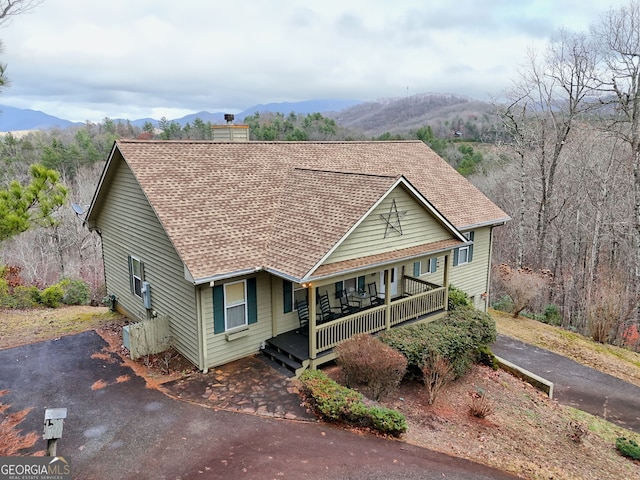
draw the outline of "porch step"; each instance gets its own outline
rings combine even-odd
[[[278,370],[282,371],[282,367],[291,374],[290,376],[297,376],[303,372],[306,367],[303,362],[298,359],[292,357],[281,351],[268,343],[262,351],[261,350],[262,355],[266,357],[273,362],[279,367]]]

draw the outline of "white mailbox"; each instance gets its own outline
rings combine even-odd
[[[45,410],[44,430],[43,439],[48,440],[62,438],[63,422],[67,415],[67,408],[49,408]]]

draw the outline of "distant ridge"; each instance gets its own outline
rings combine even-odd
[[[0,132],[10,132],[22,130],[45,130],[53,128],[65,128],[73,126],[81,126],[85,122],[71,122],[39,111],[27,109],[21,109],[0,104]],[[288,102],[261,104],[253,106],[235,114],[236,121],[243,121],[245,117],[257,113],[270,112],[274,113],[278,112],[288,114],[292,112],[299,114],[337,112],[345,108],[360,104],[360,100],[322,99],[320,100],[310,100],[298,102]],[[197,117],[204,122],[219,123],[224,122],[224,114],[229,112],[213,112],[201,111],[180,118],[168,120],[183,126],[187,123],[192,123]],[[148,122],[155,126],[159,125],[160,119],[142,118],[137,120],[125,119],[111,119],[115,122],[120,122],[124,123],[128,121],[134,126],[141,127]]]
[[[341,126],[372,138],[384,133],[403,134],[427,125],[433,126],[437,135],[446,136],[455,131],[461,130],[466,133],[465,123],[470,122],[477,126],[488,128],[489,124],[495,121],[495,108],[489,103],[453,94],[430,93],[396,98],[385,98],[374,101],[364,102],[357,100],[328,99],[260,104],[248,108],[240,112],[214,112],[202,111],[190,114],[180,118],[167,120],[183,126],[187,123],[193,124],[196,118],[215,124],[224,123],[224,113],[234,113],[236,123],[242,123],[247,116],[257,113],[281,113],[288,116],[291,112],[300,115],[318,112],[333,119]],[[85,122],[71,122],[36,110],[22,109],[0,105],[0,132],[11,132],[80,126]],[[148,122],[157,127],[161,120],[150,118],[143,118],[135,120],[111,119],[115,122],[130,122],[133,126],[142,127]]]
[[[26,130],[44,130],[52,128],[66,128],[75,125],[80,125],[83,123],[76,123],[53,116],[40,111],[28,109],[21,109],[4,105],[0,105],[0,132],[8,132]]]

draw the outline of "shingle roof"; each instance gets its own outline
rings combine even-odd
[[[182,141],[148,141],[120,140],[116,145],[142,188],[185,265],[197,281],[256,268],[269,268],[295,278],[301,278],[402,175],[457,228],[504,222],[508,216],[421,141],[370,142],[253,142],[233,143]]]

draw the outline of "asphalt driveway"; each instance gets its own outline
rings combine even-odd
[[[133,479],[269,479],[273,478],[346,479],[513,479],[517,477],[477,464],[396,441],[358,435],[322,424],[273,419],[252,415],[215,410],[170,398],[156,390],[146,388],[144,382],[114,354],[102,350],[107,345],[94,331],[0,351],[0,389],[10,390],[0,401],[12,405],[11,411],[27,408],[34,408],[21,425],[24,431],[42,432],[45,407],[67,407],[68,413],[57,453],[69,461],[75,478],[86,480]],[[46,448],[43,440],[36,449]]]
[[[491,346],[494,354],[546,379],[554,383],[554,397],[558,402],[575,407],[633,431],[640,433],[640,387],[631,384],[578,363],[570,359],[503,335],[499,335],[497,341]]]

